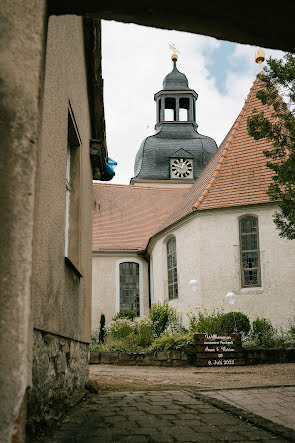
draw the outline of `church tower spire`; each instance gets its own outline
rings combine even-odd
[[[173,53],[171,58],[173,63],[172,71],[164,79],[162,89],[153,96],[156,103],[156,123],[155,127],[156,133],[144,140],[136,156],[134,171],[135,175],[131,181],[132,184],[158,186],[190,186],[199,175],[211,157],[217,149],[217,145],[213,139],[202,135],[197,132],[195,105],[198,95],[189,85],[186,75],[180,72],[177,67],[178,58],[175,46],[171,47]]]

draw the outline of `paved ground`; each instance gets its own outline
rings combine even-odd
[[[263,417],[271,421],[295,430],[295,386],[290,386],[286,387],[257,389],[257,388],[245,390],[241,389],[231,390],[222,390],[210,392],[207,391],[203,393],[211,398],[215,398],[239,408],[241,408]]]
[[[283,442],[288,440],[273,435],[250,424],[207,403],[197,399],[192,395],[182,391],[144,391],[122,392],[103,392],[98,395],[92,395],[72,414],[65,420],[61,428],[42,442],[51,443],[99,443],[132,442],[137,443],[154,442],[158,443],[171,442],[214,442],[223,441],[238,442],[242,441]]]
[[[54,434],[40,440],[44,443],[97,443],[136,442],[140,443],[189,442],[251,441],[274,442],[295,441],[295,364],[241,367],[201,368],[121,367],[110,365],[90,365],[90,376],[99,386],[98,394],[89,394],[85,401],[75,407]]]

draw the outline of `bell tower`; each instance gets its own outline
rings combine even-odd
[[[194,182],[217,149],[217,145],[212,138],[199,134],[197,129],[195,105],[198,95],[194,90],[190,89],[187,77],[177,69],[177,57],[175,46],[171,46],[173,67],[172,71],[164,78],[162,89],[153,96],[156,103],[156,117],[155,134],[146,138],[142,143],[135,160],[134,176],[131,180],[131,184],[162,187],[189,187]]]

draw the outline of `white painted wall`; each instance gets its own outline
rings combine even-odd
[[[139,264],[140,308],[141,316],[147,315],[149,307],[148,304],[149,297],[148,280],[148,263],[136,253],[93,253],[92,264],[92,330],[96,330],[99,326],[100,322],[100,317],[102,313],[106,316],[106,325],[110,322],[112,318],[119,310],[119,264],[125,261],[133,261]]]
[[[253,321],[257,316],[269,318],[275,327],[281,327],[288,328],[288,321],[295,317],[295,242],[280,238],[273,222],[272,216],[276,209],[274,205],[269,204],[218,210],[198,211],[195,216],[180,226],[156,239],[155,245],[151,244],[151,274],[152,278],[151,291],[152,302],[168,300],[167,285],[166,243],[173,233],[176,238],[179,290],[179,298],[168,302],[184,315],[182,320],[186,320],[185,311],[191,311],[198,306],[209,309],[224,308],[226,312],[231,308],[225,300],[225,296],[230,290],[237,294],[234,309],[246,313]],[[258,216],[262,285],[258,288],[241,288],[239,244],[239,228],[238,217],[248,214]],[[196,279],[199,284],[198,292],[192,292],[188,284],[191,279]]]

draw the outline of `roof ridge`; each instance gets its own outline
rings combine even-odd
[[[226,158],[231,145],[234,139],[236,134],[244,115],[257,83],[257,78],[256,78],[249,92],[242,109],[233,126],[231,134],[224,148],[221,156],[219,160],[212,178],[201,195],[198,199],[197,203],[194,204],[193,207],[194,210],[198,209],[204,200],[211,189],[217,178],[223,165]]]

